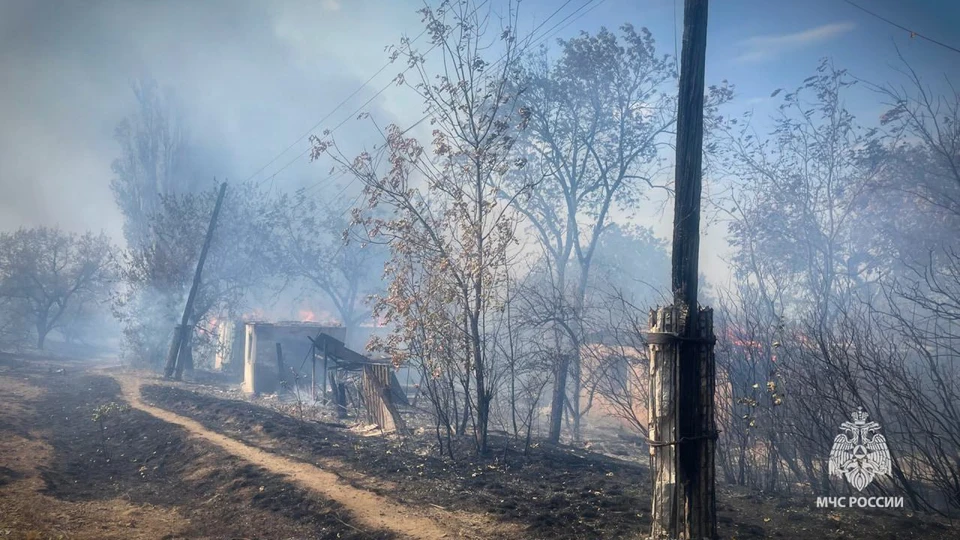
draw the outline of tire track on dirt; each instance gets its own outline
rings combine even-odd
[[[294,483],[318,493],[341,504],[357,521],[373,529],[390,530],[413,538],[438,539],[457,536],[457,532],[440,525],[435,518],[451,525],[460,521],[454,516],[438,515],[434,518],[426,517],[379,495],[344,484],[339,476],[311,465],[264,451],[210,430],[193,420],[143,402],[140,393],[140,381],[134,378],[114,375],[121,387],[123,395],[131,406],[164,421],[180,426],[193,435],[215,445],[232,454],[275,473],[289,477]]]

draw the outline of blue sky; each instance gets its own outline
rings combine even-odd
[[[898,64],[895,43],[914,67],[933,81],[947,72],[956,79],[960,74],[960,54],[916,38],[840,0],[714,0],[710,6],[708,33],[707,78],[709,84],[726,78],[737,87],[737,105],[770,109],[769,96],[775,88],[796,86],[813,72],[822,56],[832,57],[837,65],[864,79],[883,81],[895,76],[890,66]],[[577,27],[593,30],[601,26],[614,27],[628,21],[637,26],[646,26],[652,31],[662,51],[672,54],[681,39],[683,0],[606,0],[563,33],[569,34]],[[917,32],[960,48],[960,0],[858,0],[857,4]],[[542,1],[522,3],[525,11],[545,17],[560,3]],[[573,1],[568,10],[581,3]]]
[[[856,77],[878,83],[897,80],[901,61],[897,55],[897,48],[925,80],[935,86],[942,85],[944,73],[960,83],[960,54],[915,37],[840,0],[774,1],[750,0],[715,0],[710,4],[707,53],[707,85],[726,79],[736,87],[736,97],[725,110],[725,114],[739,114],[747,110],[755,111],[754,124],[761,130],[770,124],[769,117],[774,114],[782,96],[770,98],[776,88],[793,89],[813,73],[823,57],[831,57],[837,67],[846,68]],[[563,32],[568,36],[578,28],[593,31],[602,26],[615,27],[625,21],[651,29],[661,52],[672,54],[682,40],[682,0],[654,0],[632,1],[608,0]],[[932,0],[862,0],[854,2],[866,9],[931,38],[960,48],[960,1]],[[729,272],[724,259],[729,253],[723,222],[706,225],[701,246],[701,268],[714,283],[728,280]],[[875,123],[885,109],[876,95],[864,87],[850,89],[846,105],[865,124]],[[669,214],[654,213],[661,201],[653,201],[639,215],[640,222],[653,228],[660,237],[669,238],[672,224]],[[541,1],[536,3],[524,2],[523,9],[536,19],[548,16],[559,3]]]

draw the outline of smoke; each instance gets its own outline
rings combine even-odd
[[[209,188],[214,177],[241,182],[291,144],[383,65],[387,57],[384,47],[420,33],[419,1],[391,2],[380,0],[210,0],[204,1],[94,0],[68,2],[0,1],[0,156],[0,231],[24,226],[57,225],[71,231],[102,230],[122,244],[122,220],[109,188],[111,163],[120,150],[112,136],[117,123],[136,108],[130,82],[148,76],[175,90],[181,100],[195,149],[196,181]],[[776,14],[743,1],[731,2],[712,14],[707,78],[711,84],[726,77],[738,87],[737,111],[758,106],[758,118],[776,110],[769,93],[779,86],[792,86],[808,76],[820,56],[834,56],[838,63],[861,75],[890,74],[894,36],[906,56],[931,73],[931,82],[944,71],[957,74],[953,53],[910,38],[880,21],[857,19],[859,31],[850,33],[842,43],[814,46],[768,62],[758,77],[756,67],[734,65],[737,43],[759,35],[797,33],[801,14],[812,12],[805,3],[782,5]],[[651,28],[663,52],[673,53],[679,39],[674,3],[655,1],[628,8],[610,2],[568,28],[559,38],[606,24],[612,28],[629,19]],[[348,120],[335,134],[348,153],[379,141],[373,125],[350,115],[405,67],[392,64],[314,133]],[[322,184],[329,167],[294,158],[309,147],[303,139],[256,177],[263,180],[282,170],[269,184],[285,188]],[[422,103],[409,91],[394,86],[375,98],[368,109],[381,127],[393,121],[408,126],[421,117]],[[703,242],[703,270],[716,282],[727,276],[722,226]],[[905,23],[926,29],[932,35],[948,37],[953,13],[933,13],[921,7],[897,14]],[[523,5],[520,32],[528,32],[557,8],[553,2],[529,1]],[[661,201],[654,201],[639,211],[640,222],[668,239],[671,220],[655,210]],[[860,15],[824,2],[820,25]],[[863,99],[865,112],[875,116],[881,108],[873,99]]]
[[[182,102],[192,140],[199,148],[197,182],[210,183],[213,176],[241,181],[289,145],[387,60],[383,48],[407,30],[417,30],[417,15],[410,6],[367,2],[251,1],[96,1],[57,3],[24,1],[0,2],[0,118],[5,126],[0,135],[0,230],[52,223],[74,231],[103,229],[120,243],[123,223],[109,190],[110,164],[120,151],[112,136],[117,123],[136,108],[130,82],[137,78],[153,77],[162,86],[173,88]],[[301,158],[273,180],[280,185],[298,186],[316,181],[327,172]],[[373,103],[381,121],[395,121],[392,112],[411,108],[402,95],[384,96]],[[392,68],[329,121],[331,128],[396,74]],[[260,176],[267,177],[308,147],[305,139]],[[356,121],[347,123],[338,133],[371,128]],[[364,27],[370,34],[350,30]]]

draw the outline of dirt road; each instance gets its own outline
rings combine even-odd
[[[171,422],[167,422],[137,408],[125,408],[120,385],[112,378],[95,372],[81,362],[26,360],[0,354],[0,538],[26,539],[43,538],[105,540],[203,538],[303,538],[363,540],[423,536],[419,531],[408,535],[389,528],[378,528],[356,518],[352,510],[315,490],[300,487],[298,482],[237,456]],[[439,537],[434,526],[429,532]]]
[[[191,434],[224,450],[242,459],[288,478],[301,486],[314,491],[339,503],[358,521],[374,529],[390,530],[409,537],[428,539],[450,538],[461,535],[463,531],[445,528],[459,523],[460,519],[454,515],[435,512],[429,517],[368,491],[361,490],[344,483],[338,475],[311,465],[266,452],[207,429],[195,421],[144,403],[140,395],[140,380],[128,375],[114,375],[115,379],[120,383],[124,397],[131,406],[166,422],[180,426]],[[447,526],[441,526],[438,521],[445,522]]]

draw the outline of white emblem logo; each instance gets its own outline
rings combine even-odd
[[[867,422],[868,414],[861,408],[852,414],[854,422],[843,422],[840,426],[844,433],[836,437],[830,455],[828,473],[833,476],[842,476],[860,492],[872,482],[876,475],[889,475],[891,471],[891,461],[884,435],[874,434],[871,438],[870,433],[880,429],[880,425],[874,421]]]

